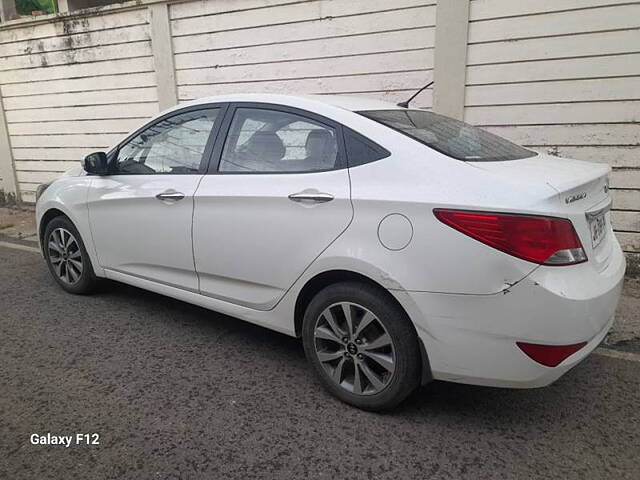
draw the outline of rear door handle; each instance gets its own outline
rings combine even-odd
[[[185,198],[185,196],[183,193],[175,191],[176,190],[167,190],[167,191],[157,194],[156,197],[158,200],[165,201],[171,201],[175,202],[181,200]]]
[[[327,193],[317,192],[319,193],[303,192],[291,194],[287,197],[292,201],[302,203],[325,203],[330,201],[334,199],[333,195]]]

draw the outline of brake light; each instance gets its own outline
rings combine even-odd
[[[536,362],[549,367],[554,367],[558,365],[564,360],[585,346],[586,342],[570,345],[559,346],[534,344],[522,342],[516,342],[517,346],[529,357]]]
[[[434,214],[439,220],[453,228],[479,241],[499,250],[516,257],[539,264],[556,266],[569,265],[585,262],[587,258],[581,243],[571,221],[562,218],[528,215],[481,212],[444,209],[434,209]]]

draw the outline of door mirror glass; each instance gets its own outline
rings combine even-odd
[[[108,173],[108,163],[107,156],[105,152],[95,152],[90,154],[85,157],[82,163],[84,169],[87,173],[100,175],[104,175]]]

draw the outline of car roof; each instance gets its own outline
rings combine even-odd
[[[180,104],[180,106],[224,102],[251,102],[270,103],[288,106],[303,108],[307,106],[311,108],[320,104],[333,106],[350,111],[381,110],[397,109],[400,108],[396,104],[366,97],[342,95],[291,95],[264,93],[246,93],[244,94],[232,94],[206,97]]]

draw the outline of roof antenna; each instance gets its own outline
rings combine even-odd
[[[420,89],[412,96],[411,96],[407,101],[398,103],[397,106],[404,108],[409,108],[409,103],[423,91],[432,85],[433,85],[434,81],[431,81]]]

